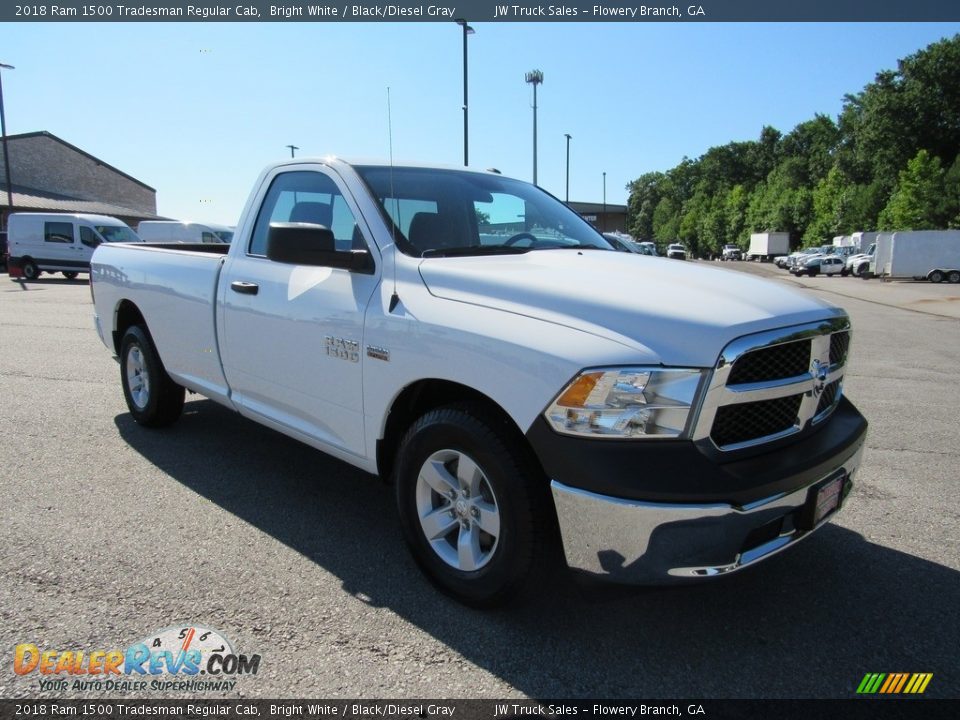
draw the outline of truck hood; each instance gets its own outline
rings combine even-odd
[[[542,250],[520,255],[423,259],[419,272],[430,293],[439,298],[482,306],[552,322],[622,343],[639,352],[638,362],[699,367],[714,366],[722,347],[737,337],[766,330],[824,319],[842,312],[835,307],[778,283],[735,271],[722,270],[681,261],[608,251],[586,250]]]

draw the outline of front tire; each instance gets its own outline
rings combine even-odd
[[[405,539],[418,565],[438,588],[466,604],[483,608],[503,604],[533,584],[532,575],[548,566],[545,552],[554,522],[546,478],[509,424],[473,405],[444,407],[424,414],[408,431],[399,449],[396,479],[397,503]]]
[[[128,409],[136,422],[147,427],[163,427],[171,424],[178,419],[182,411],[185,389],[173,382],[167,374],[146,328],[137,324],[127,330],[121,341],[120,360],[121,383]]]

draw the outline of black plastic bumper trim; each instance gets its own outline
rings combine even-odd
[[[844,397],[835,411],[814,433],[805,435],[788,445],[780,445],[769,452],[723,463],[703,453],[691,440],[596,440],[562,435],[552,430],[541,415],[526,435],[547,475],[565,485],[616,498],[665,503],[725,503],[740,507],[782,493],[787,493],[821,479],[855,453],[863,444],[868,424],[856,408]]]

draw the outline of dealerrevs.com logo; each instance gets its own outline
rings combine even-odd
[[[14,672],[19,676],[37,675],[39,691],[85,690],[92,691],[230,691],[234,689],[238,676],[257,675],[262,656],[238,654],[229,640],[219,631],[197,625],[164,628],[123,650],[115,649],[72,650],[42,649],[35,644],[25,643],[16,646],[14,656]]]

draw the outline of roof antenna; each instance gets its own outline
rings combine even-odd
[[[395,205],[395,213],[397,220],[392,223],[391,232],[393,243],[393,292],[389,304],[388,312],[393,313],[400,301],[397,290],[397,268],[396,270],[398,248],[396,234],[396,229],[397,225],[400,221],[399,212],[399,203],[394,190],[393,173],[392,123],[390,90],[388,85],[387,91],[388,119],[389,155],[389,160],[390,164],[389,168],[390,190],[391,197]]]

